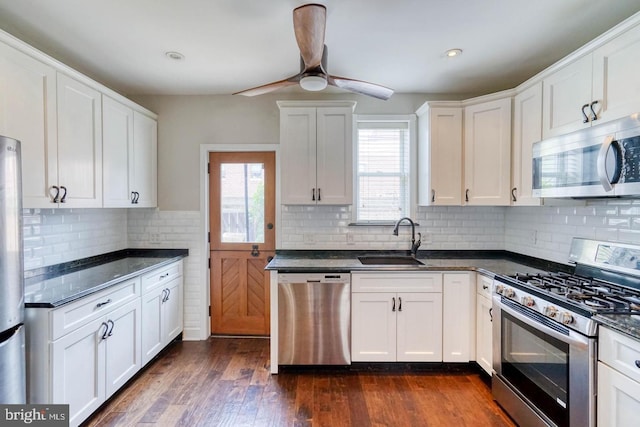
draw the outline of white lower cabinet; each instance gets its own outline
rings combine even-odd
[[[638,416],[640,409],[640,341],[626,336],[604,327],[600,327],[598,341],[599,347],[597,379],[597,426],[629,427],[638,425]]]
[[[493,287],[492,278],[478,274],[477,276],[476,311],[476,361],[483,370],[490,375],[492,375],[493,357],[492,304],[491,295]]]
[[[153,272],[143,276],[142,317],[143,330],[142,337],[142,357],[143,365],[147,363],[169,343],[179,335],[183,327],[182,263],[179,262]]]
[[[383,362],[442,361],[442,273],[406,272],[380,273],[372,272],[352,273],[352,361],[373,362]]]
[[[475,336],[474,332],[475,318],[475,288],[474,273],[460,272],[462,273],[444,273],[443,278],[443,362],[468,362],[475,359]]]
[[[156,354],[182,331],[182,261],[178,261],[81,299],[57,308],[26,308],[25,313],[27,338],[28,390],[28,404],[70,404],[70,426],[78,426],[140,370],[142,366]],[[149,314],[157,310],[155,306],[150,310],[146,297],[154,292],[159,294],[159,315],[155,317]],[[161,345],[154,347],[152,353],[147,348],[157,330]]]

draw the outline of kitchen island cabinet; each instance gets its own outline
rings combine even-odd
[[[438,273],[403,272],[391,273],[362,272],[352,274],[352,362],[427,362],[442,361],[442,275]]]
[[[279,101],[280,115],[280,145],[281,149],[282,205],[347,205],[352,203],[353,152],[353,112],[356,102]]]

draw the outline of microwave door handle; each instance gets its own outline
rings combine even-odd
[[[614,139],[613,135],[608,135],[605,139],[599,151],[597,158],[597,173],[601,183],[601,184],[606,192],[613,190],[613,186],[609,179],[607,175],[606,166],[606,162],[607,154],[610,148],[613,143]]]
[[[502,303],[498,302],[500,310],[506,312],[515,318],[527,324],[531,325],[533,324],[535,328],[545,334],[553,337],[569,345],[584,349],[588,348],[588,340],[586,337],[582,337],[577,334],[573,334],[573,336],[568,336],[549,327],[525,315],[514,310]]]

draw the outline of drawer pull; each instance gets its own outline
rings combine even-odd
[[[489,286],[487,285],[482,285],[482,289],[484,290],[488,290],[489,288]]]
[[[635,360],[635,363],[636,367],[640,368],[640,360]]]
[[[108,299],[107,301],[101,302],[96,305],[97,308],[99,308],[108,304],[112,302],[112,299]]]
[[[169,275],[168,271],[167,273],[164,274],[159,277],[160,280],[167,278]]]

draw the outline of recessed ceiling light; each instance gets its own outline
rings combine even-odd
[[[445,52],[445,55],[448,57],[454,57],[458,56],[462,54],[462,50],[458,48],[453,48],[455,49],[450,49]]]
[[[169,51],[165,53],[165,56],[173,60],[180,61],[184,59],[184,55],[178,52],[174,51]]]

